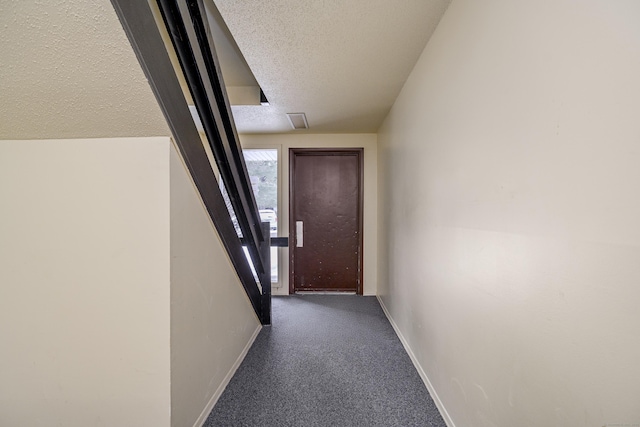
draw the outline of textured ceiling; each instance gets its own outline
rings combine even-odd
[[[270,101],[270,106],[232,106],[237,129],[241,133],[285,132],[292,131],[285,113],[305,112],[311,129],[305,132],[376,132],[451,0],[214,0],[215,3],[259,84]]]
[[[48,0],[44,1],[0,0],[0,139],[40,139],[170,135],[168,127],[109,0]]]
[[[375,132],[388,111],[450,0],[214,0],[253,74],[269,99],[270,105],[232,106],[239,133],[292,132],[285,113],[305,112],[311,129],[306,132]],[[39,139],[169,135],[169,130],[109,0],[0,0],[0,139]],[[224,78],[231,85],[244,85],[228,72]]]
[[[256,80],[237,46],[224,21],[212,0],[205,0],[204,3],[210,28],[214,41],[217,54],[225,81],[226,86],[235,87],[257,86]]]

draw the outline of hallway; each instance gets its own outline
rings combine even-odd
[[[410,359],[383,312],[376,298],[351,295],[306,295],[273,298],[273,326],[263,328],[246,357],[205,423],[204,427],[223,426],[423,426],[444,427],[445,424]]]

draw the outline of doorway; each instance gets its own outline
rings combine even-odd
[[[290,246],[290,293],[309,292],[352,292],[361,295],[363,291],[362,281],[363,231],[363,149],[293,149],[289,149],[290,176],[290,213],[289,218]]]

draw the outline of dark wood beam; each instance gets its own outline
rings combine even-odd
[[[269,267],[261,255],[259,247],[268,236],[263,235],[260,226],[261,222],[231,112],[218,59],[216,53],[202,0],[158,0],[158,4],[180,63],[208,140],[214,154],[218,168],[237,218],[241,230],[256,269],[259,274],[269,271]]]
[[[147,0],[111,0],[111,1],[170,128],[174,139],[201,196],[207,211],[215,226],[226,250],[255,311],[263,324],[266,319],[263,312],[265,304],[237,235],[210,163],[208,159],[179,83]],[[251,236],[254,244],[263,233],[258,225],[259,234]],[[254,251],[259,252],[259,243]],[[213,111],[220,107],[216,103]],[[260,222],[256,207],[255,214]]]

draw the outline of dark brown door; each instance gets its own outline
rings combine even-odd
[[[363,149],[290,149],[290,293],[302,291],[333,291],[362,293],[362,175]]]

